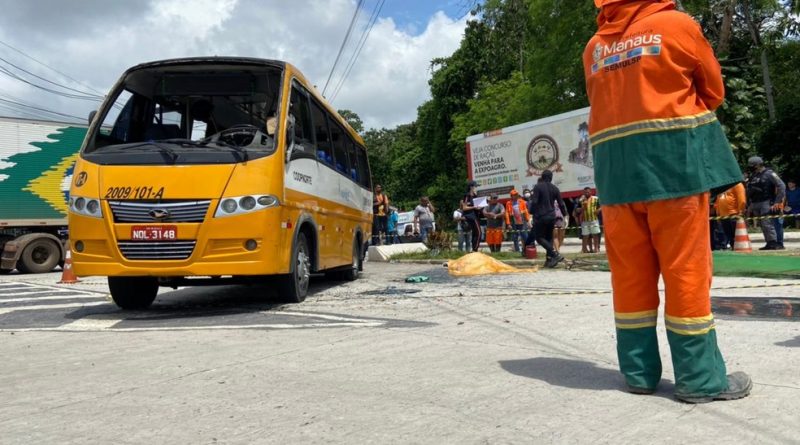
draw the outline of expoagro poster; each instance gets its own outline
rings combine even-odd
[[[467,141],[467,155],[469,178],[478,182],[478,192],[481,197],[495,192],[502,198],[507,197],[513,188],[522,193],[525,188],[533,188],[544,170],[549,169],[555,174],[553,181],[566,196],[578,194],[586,187],[594,188],[593,160],[589,140],[588,125],[589,107],[566,113],[469,137]]]

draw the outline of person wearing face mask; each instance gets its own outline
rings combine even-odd
[[[603,209],[607,253],[611,271],[618,361],[629,392],[637,394],[654,394],[661,379],[662,369],[657,332],[659,300],[659,277],[663,278],[665,293],[665,323],[675,377],[675,398],[688,404],[745,398],[752,388],[752,379],[742,371],[727,375],[726,366],[717,343],[717,330],[711,310],[712,257],[709,242],[709,194],[723,191],[741,180],[741,173],[726,136],[714,112],[724,101],[724,85],[720,66],[699,25],[687,14],[677,11],[674,0],[594,0],[600,11],[597,20],[598,30],[584,48],[583,61],[587,94],[590,104],[589,131],[594,157],[595,183]]]
[[[775,172],[765,166],[763,160],[757,156],[748,158],[748,166],[750,173],[747,184],[748,213],[755,217],[766,216],[783,210],[783,204],[785,197],[785,184]],[[779,241],[775,223],[777,220],[768,219],[759,221],[766,244],[759,250],[779,250],[784,248],[783,243]]]

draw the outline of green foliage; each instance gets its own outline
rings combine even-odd
[[[428,235],[426,246],[430,249],[437,252],[452,250],[453,245],[457,240],[457,234],[443,230],[439,230]]]
[[[350,125],[357,133],[362,134],[364,130],[363,122],[359,116],[354,112],[348,109],[338,110],[338,112]]]
[[[370,130],[365,133],[375,183],[381,183],[395,204],[415,205],[420,195],[428,195],[437,208],[440,227],[451,227],[450,215],[464,193],[466,177],[465,141],[468,136],[588,106],[582,63],[582,52],[596,29],[596,10],[591,1],[558,0],[475,0],[475,6],[459,48],[452,55],[431,61],[430,99],[419,107],[416,122],[392,129]],[[800,44],[797,39],[800,22],[797,17],[798,2],[786,0],[681,0],[679,5],[696,18],[720,57],[726,86],[726,100],[718,115],[741,162],[755,152],[782,168],[797,169],[800,162],[796,157],[800,91],[796,86],[797,74],[800,70]],[[775,98],[776,121],[769,122],[768,98]],[[765,55],[768,65],[762,66]]]

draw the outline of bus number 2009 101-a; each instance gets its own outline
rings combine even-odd
[[[104,199],[162,199],[165,191],[163,187],[157,189],[152,187],[141,186],[139,187],[112,187],[108,188],[105,195]]]

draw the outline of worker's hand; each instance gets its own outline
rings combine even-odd
[[[779,212],[783,210],[784,206],[782,203],[775,203],[771,208],[772,211]]]

